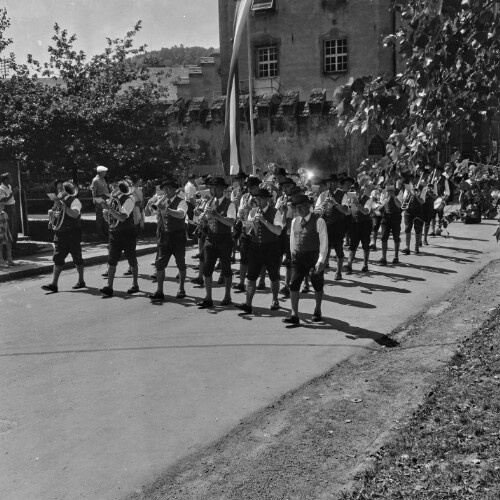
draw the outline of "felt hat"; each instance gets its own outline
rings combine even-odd
[[[304,204],[311,204],[311,200],[310,199],[307,195],[303,194],[295,194],[297,195],[292,195],[291,200],[291,204],[292,206],[296,206]]]
[[[208,183],[208,185],[212,187],[216,186],[227,187],[228,185],[223,177],[217,176],[213,176],[215,177],[211,177]]]
[[[272,196],[270,192],[266,189],[262,188],[259,188],[256,192],[251,195],[254,197],[270,197]]]

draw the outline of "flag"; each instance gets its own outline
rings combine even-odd
[[[223,144],[221,154],[224,171],[226,175],[236,175],[241,169],[241,163],[239,145],[239,91],[238,58],[244,29],[246,25],[251,5],[251,0],[238,0],[233,27],[234,33],[232,52],[230,67],[227,90],[225,114],[225,124]]]

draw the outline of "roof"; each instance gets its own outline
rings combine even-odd
[[[196,111],[201,111],[203,107],[204,103],[206,103],[206,101],[205,97],[194,97],[190,102],[188,110],[189,113]]]
[[[239,95],[239,106],[240,108],[244,108],[249,106],[249,94]]]
[[[291,106],[297,103],[299,98],[299,92],[297,91],[287,91],[284,96],[281,102],[281,106]]]
[[[226,96],[218,96],[216,97],[215,97],[210,107],[211,110],[224,110],[225,108]]]
[[[180,112],[181,110],[185,108],[185,105],[184,98],[178,98],[167,110],[167,114],[171,114]]]
[[[308,104],[312,105],[317,104],[323,104],[326,100],[326,89],[318,88],[312,90],[310,97],[308,101]]]
[[[215,60],[215,58],[213,57],[200,57],[200,64],[214,64]]]
[[[271,104],[273,99],[273,95],[271,94],[265,93],[258,96],[257,96],[255,104],[256,107],[269,107]]]

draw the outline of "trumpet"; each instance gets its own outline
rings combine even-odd
[[[156,197],[154,197],[149,200],[147,205],[150,213],[152,214],[150,215],[157,215],[160,213],[159,210],[160,205],[164,202],[167,197],[167,195],[166,194],[155,198]]]
[[[113,190],[110,197],[106,201],[108,208],[103,210],[103,217],[107,223],[110,229],[115,229],[120,221],[112,215],[111,210],[117,212],[121,212],[121,203],[119,200],[119,196],[130,196],[133,191],[133,185],[131,181],[124,179],[119,182],[116,189]]]
[[[207,201],[200,216],[196,225],[195,231],[199,238],[200,237],[206,235],[208,232],[208,210],[211,209],[213,202],[217,198],[213,197]]]
[[[60,229],[63,223],[65,216],[65,208],[62,203],[55,203],[52,209],[48,211],[49,219],[48,228],[56,231]],[[65,201],[69,197],[73,197],[77,196],[78,192],[78,186],[71,181],[67,181],[63,183],[63,190],[57,194],[57,199],[61,202]]]

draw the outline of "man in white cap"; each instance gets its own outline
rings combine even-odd
[[[97,174],[93,179],[91,185],[92,194],[96,213],[96,217],[97,233],[107,237],[108,233],[108,229],[103,217],[103,209],[101,203],[103,195],[109,195],[109,189],[105,179],[108,169],[103,166],[99,166],[96,168]]]

